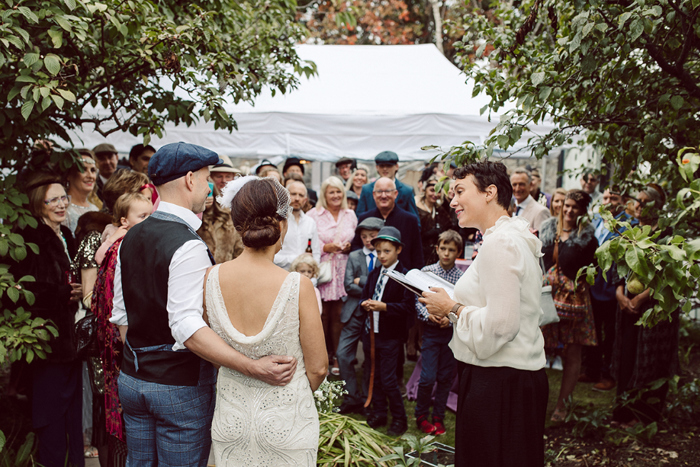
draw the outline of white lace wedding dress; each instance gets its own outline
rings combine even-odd
[[[229,369],[222,367],[218,375],[216,404],[212,426],[212,444],[217,467],[232,466],[316,466],[319,432],[318,416],[309,382],[306,373],[299,335],[299,291],[300,277],[298,273],[290,273],[283,283],[261,332],[254,336],[245,336],[233,327],[224,304],[219,281],[219,265],[209,273],[206,286],[206,304],[208,317],[211,328],[236,350],[251,358],[257,359],[271,354],[297,357],[298,363],[293,380],[286,386],[272,386]]]

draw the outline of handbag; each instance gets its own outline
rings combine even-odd
[[[583,317],[588,310],[590,305],[586,282],[575,283],[577,281],[567,278],[561,271],[558,265],[558,251],[559,239],[557,235],[553,256],[556,263],[547,271],[546,280],[552,287],[552,296],[557,313],[560,319],[574,319]]]
[[[540,318],[539,326],[543,326],[549,324],[556,323],[560,321],[552,294],[552,286],[548,281],[542,257],[540,257],[540,266],[544,277],[541,295],[541,308],[543,312],[542,316]]]
[[[317,285],[328,283],[332,280],[332,262],[333,254],[329,259],[320,263],[319,267],[319,271],[317,279]]]
[[[95,315],[92,312],[88,311],[86,315],[75,324],[76,348],[76,354],[81,360],[85,360],[89,357],[99,357],[99,351],[97,345],[97,324]]]

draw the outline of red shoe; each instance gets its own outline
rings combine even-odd
[[[442,435],[446,433],[446,430],[444,425],[442,419],[435,417],[433,419],[433,424],[435,428],[435,430],[433,434],[437,436]]]
[[[607,379],[603,379],[592,387],[593,390],[598,391],[608,391],[614,388],[616,384],[614,381]]]
[[[434,433],[436,429],[435,425],[434,425],[427,421],[426,417],[425,416],[421,416],[416,419],[416,424],[419,429],[423,432],[427,434],[432,434]]]

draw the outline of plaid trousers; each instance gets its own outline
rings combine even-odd
[[[206,467],[211,445],[211,426],[215,404],[215,395],[214,384],[205,384],[198,386],[172,386],[145,381],[129,376],[122,372],[118,381],[119,395],[122,405],[126,427],[126,437],[128,449],[127,467],[166,467],[174,466],[191,467],[195,466]]]

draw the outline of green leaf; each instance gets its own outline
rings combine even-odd
[[[77,5],[76,4],[75,0],[64,0],[64,2],[66,5],[71,11],[75,9]]]
[[[640,37],[644,30],[644,24],[641,19],[637,18],[631,23],[630,29],[631,35],[630,39],[632,42],[635,41]]]
[[[53,29],[48,29],[48,33],[52,41],[54,48],[59,48],[62,46],[63,40],[63,32],[60,30],[51,28]]]
[[[62,89],[57,89],[58,93],[66,100],[70,102],[76,102],[76,96],[70,91]]]
[[[23,59],[24,63],[29,67],[30,67],[40,59],[40,55],[39,53],[29,52],[30,53],[26,53]]]
[[[60,16],[57,16],[54,18],[56,22],[60,27],[68,32],[71,32],[72,28],[71,24],[64,18]]]
[[[533,85],[537,86],[544,81],[545,77],[545,73],[543,72],[537,72],[532,74],[531,80]]]
[[[506,149],[508,146],[510,140],[508,136],[506,135],[499,135],[497,139],[497,141],[499,145],[502,149]]]
[[[630,17],[633,14],[630,12],[626,12],[622,14],[621,14],[619,18],[618,27],[621,29],[623,29],[623,27],[626,22]]]
[[[34,101],[27,100],[22,106],[21,109],[21,113],[26,122],[29,118],[31,114],[34,107]]]
[[[6,292],[9,298],[15,303],[19,300],[20,293],[17,289],[13,287],[9,287]]]
[[[64,100],[62,97],[55,94],[52,94],[51,97],[54,102],[59,109],[61,109],[63,108]]]
[[[683,97],[682,97],[678,95],[674,95],[670,100],[672,107],[676,110],[680,110],[683,105],[684,101]]]
[[[36,81],[33,77],[26,75],[20,75],[16,77],[15,82],[19,82],[36,83]]]
[[[44,64],[47,70],[55,77],[60,71],[61,67],[61,63],[60,59],[57,55],[53,54],[47,54],[44,60]]]
[[[37,16],[27,7],[23,6],[19,6],[17,9],[27,20],[33,23],[38,23],[39,20]]]

